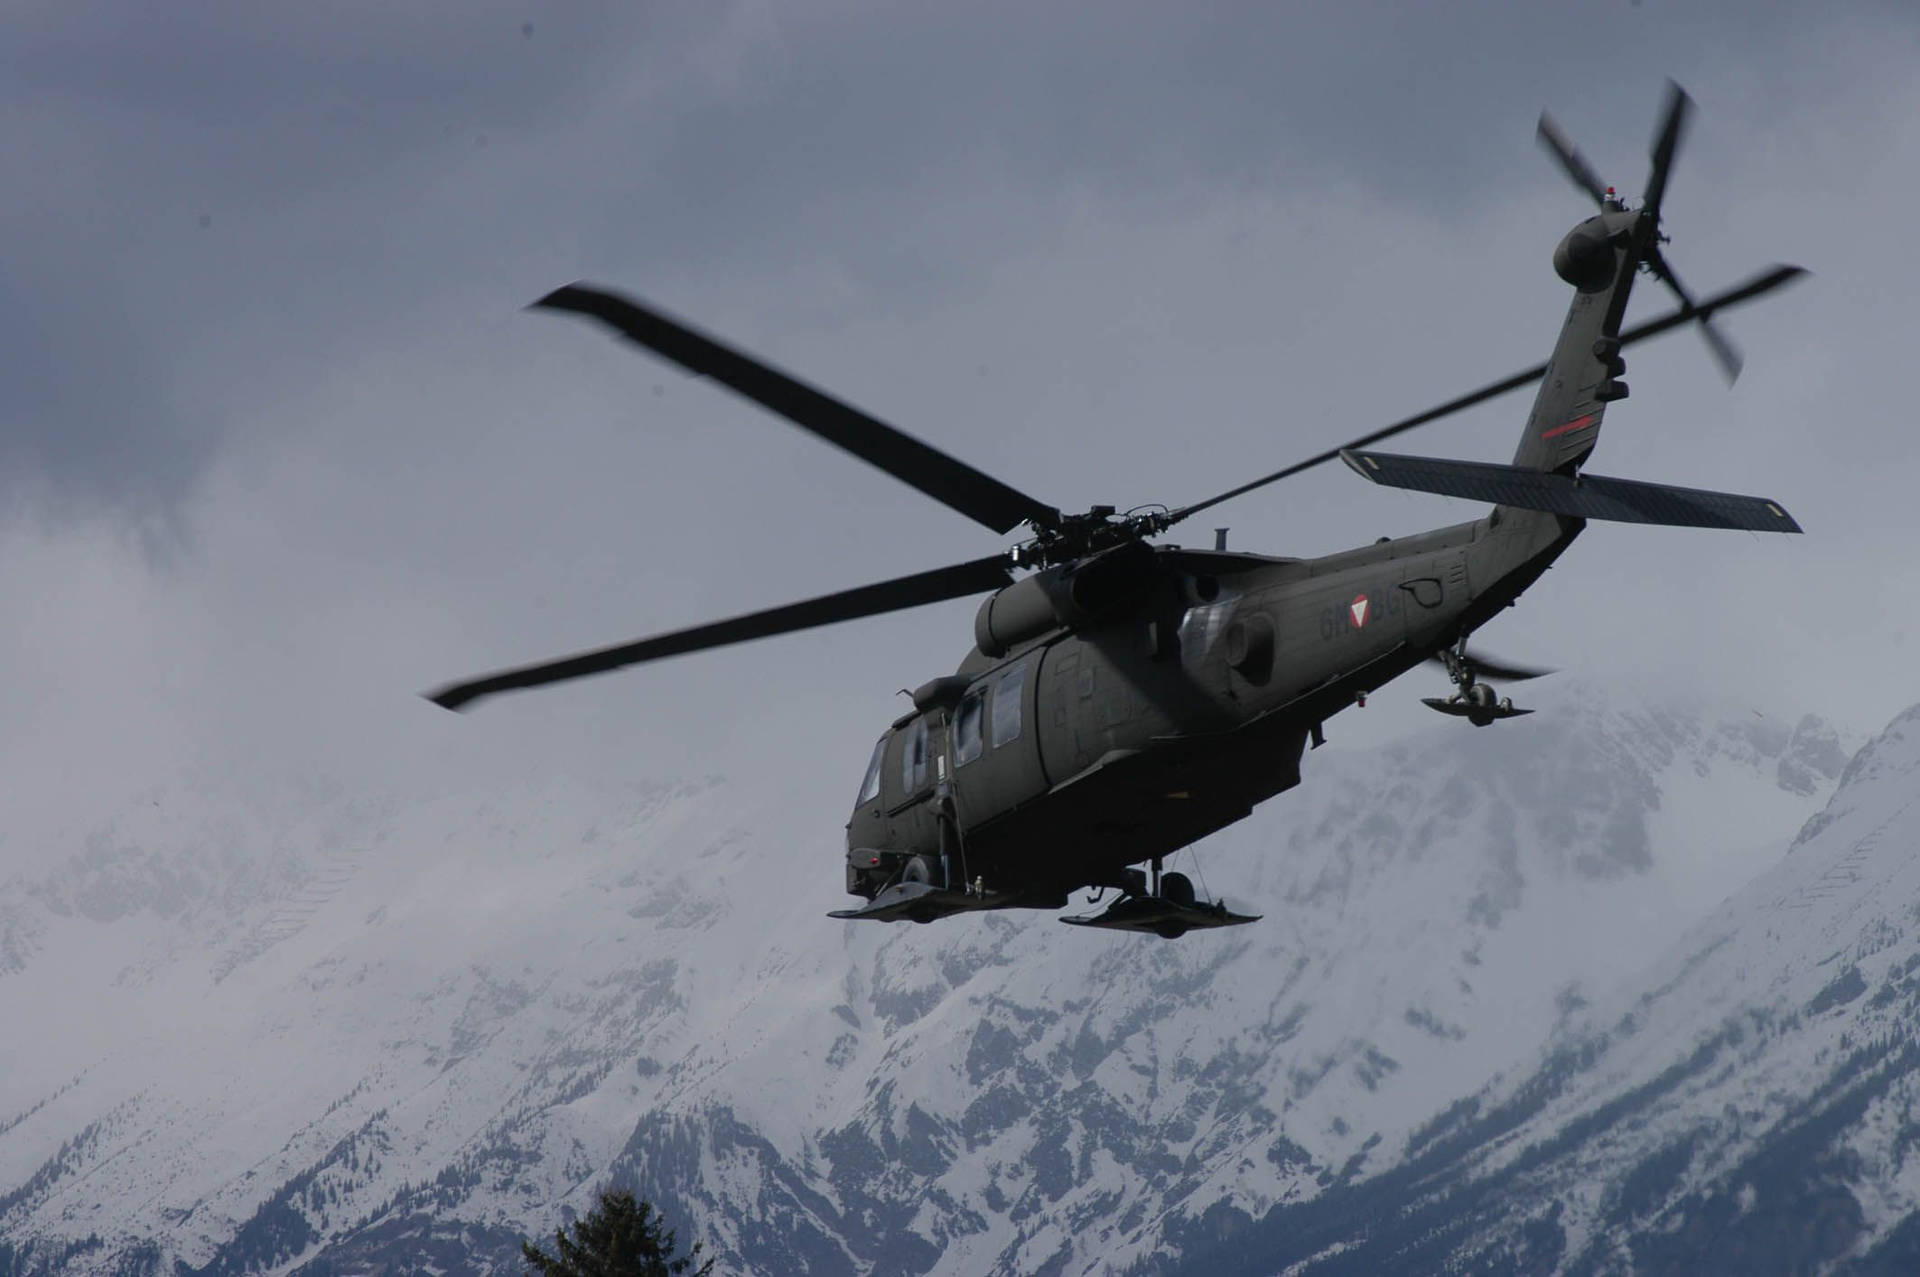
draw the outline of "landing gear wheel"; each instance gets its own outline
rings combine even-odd
[[[915,855],[908,860],[902,872],[902,882],[930,885],[939,885],[940,874],[939,867],[932,857],[925,855]]]
[[[1196,899],[1193,885],[1187,876],[1178,872],[1170,872],[1162,875],[1160,894],[1162,898],[1176,905],[1191,906],[1195,904]]]

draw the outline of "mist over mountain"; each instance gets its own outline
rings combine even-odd
[[[367,1272],[428,1259],[443,1270],[518,1272],[517,1241],[585,1208],[609,1178],[632,1184],[733,1269],[769,1272],[1102,1272],[1228,1262],[1252,1271],[1371,1254],[1421,1267],[1431,1255],[1503,1256],[1525,1270],[1559,1228],[1559,1251],[1601,1269],[1651,1256],[1642,1232],[1740,1206],[1739,1160],[1895,1067],[1905,909],[1877,866],[1902,844],[1889,803],[1913,790],[1909,718],[1854,759],[1848,733],[1814,717],[1641,700],[1573,683],[1537,695],[1543,713],[1484,732],[1450,722],[1380,748],[1313,751],[1301,784],[1177,865],[1263,921],[1181,940],[1083,933],[1035,912],[980,915],[923,927],[840,924],[821,915],[842,902],[831,845],[836,799],[775,781],[609,782],[558,773],[487,791],[380,794],[309,779],[269,786],[191,775],[19,850],[0,899],[0,1272]],[[1881,1243],[1907,1199],[1881,1181],[1897,1137],[1829,1162],[1861,1211],[1840,1255]],[[1363,1224],[1381,1210],[1443,1212],[1436,1251]]]
[[[1530,1065],[1458,1101],[1419,1131],[1388,1172],[1270,1212],[1223,1245],[1188,1253],[1191,1271],[1328,1273],[1468,1269],[1477,1272],[1913,1272],[1920,1263],[1920,1177],[1913,1162],[1920,997],[1920,867],[1920,706],[1903,713],[1852,759],[1827,807],[1808,821],[1786,855],[1691,929],[1648,972],[1561,1025]]]

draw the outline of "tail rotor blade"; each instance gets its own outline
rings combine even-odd
[[[1668,80],[1667,99],[1661,127],[1656,136],[1651,150],[1652,166],[1644,199],[1645,207],[1658,216],[1671,166],[1691,114],[1692,100],[1676,82]]]
[[[1594,171],[1570,140],[1548,113],[1543,111],[1537,125],[1537,137],[1556,158],[1574,183],[1589,194],[1596,204],[1605,207],[1606,188]]]
[[[1743,357],[1737,348],[1709,319],[1702,319],[1701,332],[1722,371],[1727,382],[1730,386],[1737,380],[1743,367]]]
[[[1651,248],[1647,256],[1648,264],[1670,289],[1681,303],[1684,312],[1697,314],[1702,334],[1730,386],[1736,381],[1743,366],[1743,357],[1736,347],[1713,323],[1709,315],[1699,313],[1698,305],[1656,245]]]

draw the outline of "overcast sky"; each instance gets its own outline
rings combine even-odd
[[[650,298],[1063,508],[1192,501],[1545,357],[1568,301],[1548,256],[1586,204],[1534,144],[1537,112],[1550,107],[1608,180],[1637,195],[1664,79],[1680,79],[1700,106],[1666,200],[1672,262],[1703,293],[1782,260],[1810,267],[1812,279],[1726,320],[1749,365],[1729,392],[1692,334],[1638,349],[1592,466],[1598,472],[1769,495],[1800,517],[1805,538],[1594,525],[1542,584],[1483,634],[1489,651],[1656,687],[1702,686],[1778,713],[1813,708],[1868,729],[1920,697],[1910,395],[1920,154],[1920,11],[1907,4],[1616,3],[1569,5],[1035,5],[355,3],[309,6],[47,2],[14,4],[0,29],[0,135],[10,162],[0,334],[8,352],[0,440],[0,709],[13,827],[33,811],[83,809],[179,765],[310,769],[434,785],[550,764],[643,774],[817,770],[838,812],[903,688],[950,670],[970,644],[970,602],[721,651],[445,715],[415,695],[449,679],[986,554],[1008,543],[759,411],[569,319],[521,310],[553,286],[583,277]],[[1335,465],[1215,510],[1238,548],[1311,555],[1474,517],[1460,502],[1369,488]],[[1527,410],[1519,394],[1409,438],[1405,450],[1505,461]],[[1408,731],[1441,679],[1414,674],[1330,730],[1348,742]],[[832,856],[838,828],[795,828],[795,854]],[[1649,282],[1634,314],[1667,306]]]

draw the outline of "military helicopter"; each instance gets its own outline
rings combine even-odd
[[[1560,239],[1552,265],[1575,294],[1549,361],[1194,504],[1067,514],[648,306],[590,285],[563,286],[535,306],[585,315],[692,373],[710,378],[1003,535],[1024,524],[1026,540],[984,558],[451,685],[429,696],[451,710],[500,691],[538,686],[670,656],[991,591],[976,615],[972,646],[953,674],[928,680],[874,746],[847,829],[846,890],[866,902],[834,918],[924,922],[955,913],[1012,907],[1058,909],[1081,887],[1119,893],[1103,912],[1062,921],[1166,936],[1256,920],[1196,894],[1163,860],[1298,783],[1302,758],[1329,718],[1427,660],[1442,664],[1455,690],[1424,703],[1480,726],[1526,713],[1487,684],[1546,673],[1468,653],[1468,636],[1520,596],[1594,519],[1798,533],[1798,524],[1775,501],[1584,473],[1609,405],[1627,396],[1622,350],[1680,325],[1697,323],[1730,382],[1741,359],[1711,319],[1804,273],[1783,265],[1700,301],[1685,288],[1662,252],[1661,203],[1692,101],[1670,82],[1642,203],[1629,208],[1543,113],[1538,136],[1599,208]],[[1477,520],[1311,559],[1267,555],[1150,543],[1194,514],[1336,458],[1373,483],[1482,501],[1493,508]],[[1509,465],[1399,455],[1373,451],[1372,444],[1536,381],[1541,385]],[[1679,309],[1628,329],[1621,324],[1638,272],[1658,277],[1679,299]]]

